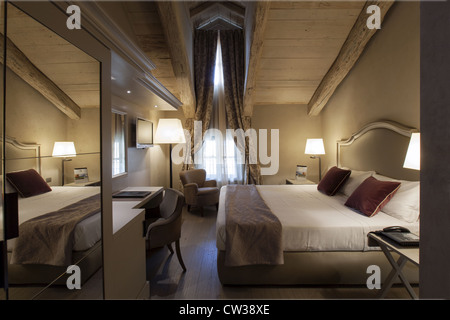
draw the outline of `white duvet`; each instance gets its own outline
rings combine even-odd
[[[100,187],[74,187],[66,186],[64,187],[52,186],[52,191],[39,195],[27,198],[19,198],[19,224],[38,216],[46,213],[55,211],[83,199],[100,192]],[[101,215],[100,212],[81,221],[76,227],[74,231],[74,251],[82,251],[88,249],[101,239]],[[8,249],[14,248],[14,239],[8,241]]]
[[[343,205],[348,197],[343,195],[328,196],[321,193],[317,190],[317,185],[261,185],[256,188],[267,205],[278,218],[282,225],[282,234],[284,251],[365,251],[374,249],[368,246],[367,235],[370,231],[380,230],[388,226],[405,226],[412,232],[418,234],[419,230],[419,223],[408,223],[381,212],[370,218]],[[225,208],[226,186],[221,188],[219,208],[216,226],[217,236],[217,247],[220,251],[225,249]]]

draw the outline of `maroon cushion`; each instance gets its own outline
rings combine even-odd
[[[381,181],[371,176],[362,182],[355,190],[346,201],[345,205],[359,211],[367,216],[371,217],[378,213],[390,200],[399,188],[401,183],[392,181]]]
[[[33,168],[28,170],[8,173],[6,175],[8,181],[18,192],[22,197],[28,197],[48,192],[52,190],[42,177]]]
[[[342,186],[349,177],[351,173],[351,170],[347,170],[339,168],[335,166],[335,167],[330,168],[326,174],[319,183],[317,189],[322,192],[326,194],[331,196],[336,194],[341,186]]]

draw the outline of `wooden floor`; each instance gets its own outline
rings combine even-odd
[[[183,272],[175,254],[171,255],[167,247],[153,250],[147,260],[147,277],[150,283],[150,296],[151,300],[172,299],[210,300],[215,299],[269,299],[274,300],[285,299],[376,299],[379,292],[378,290],[370,290],[363,286],[336,287],[332,286],[325,287],[307,286],[221,286],[217,275],[215,234],[216,212],[215,207],[205,208],[203,218],[197,211],[188,212],[184,207],[181,243],[181,251],[187,271]],[[83,299],[102,299],[102,274],[101,270],[83,285],[81,290],[69,290],[65,287],[53,287],[40,292],[42,288],[36,287],[18,287],[10,288],[10,299]],[[409,295],[404,287],[399,286],[391,289],[388,294],[387,299],[410,299]],[[418,296],[419,291],[416,286],[415,291]]]

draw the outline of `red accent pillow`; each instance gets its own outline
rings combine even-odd
[[[339,168],[335,166],[335,167],[330,168],[326,174],[319,183],[317,189],[322,192],[330,196],[332,196],[336,194],[341,186],[342,186],[349,177],[351,173],[351,170],[347,170]]]
[[[361,212],[369,217],[371,217],[378,213],[391,199],[399,188],[401,184],[400,182],[388,181],[381,181],[371,176],[362,182],[346,201],[345,205]]]
[[[24,198],[33,196],[52,191],[50,187],[40,175],[33,169],[28,169],[28,170],[13,172],[5,174],[9,182],[18,192]]]

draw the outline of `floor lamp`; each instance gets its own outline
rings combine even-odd
[[[55,142],[52,154],[53,157],[62,157],[62,186],[64,186],[65,179],[64,178],[64,165],[65,161],[70,161],[73,159],[68,159],[68,157],[74,157],[76,156],[76,152],[74,144],[74,142],[68,142],[64,141],[62,142]]]
[[[311,154],[310,158],[313,159],[319,158],[319,182],[321,179],[321,158],[317,155],[325,154],[324,146],[323,143],[323,139],[319,138],[321,139],[307,139],[306,147],[305,150],[305,154]]]
[[[156,131],[154,144],[169,144],[169,148],[170,182],[170,189],[173,185],[172,172],[172,144],[186,143],[184,132],[180,119],[160,119]]]

